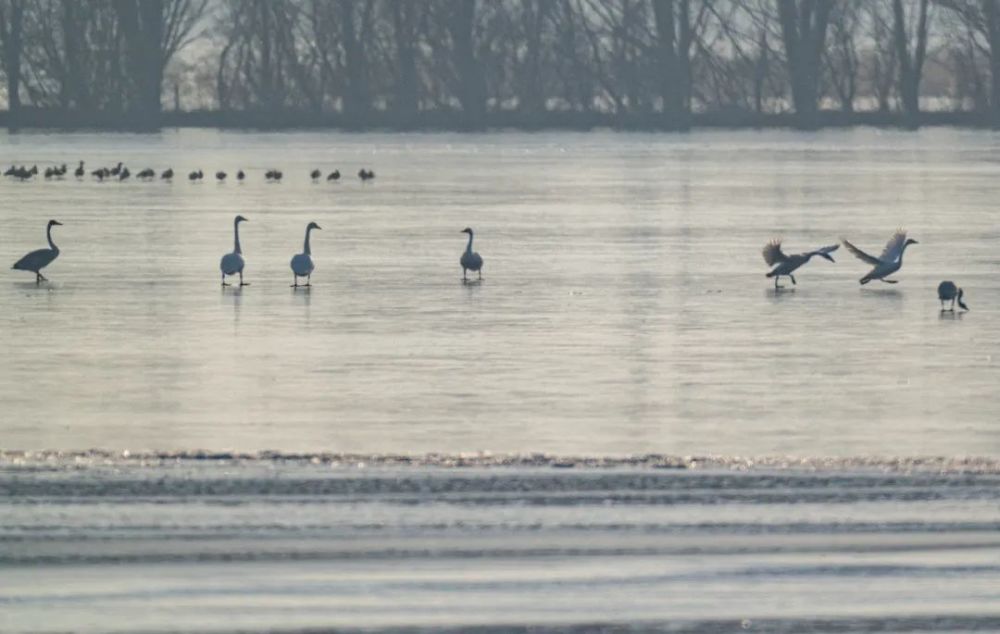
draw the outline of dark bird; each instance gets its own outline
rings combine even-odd
[[[226,172],[220,170],[216,172],[215,176],[218,181],[221,182],[225,181],[225,180],[227,176]]]
[[[466,228],[461,231],[469,236],[466,249],[460,258],[460,264],[463,269],[463,281],[467,281],[466,273],[468,269],[478,273],[481,280],[481,271],[483,264],[483,258],[476,252],[472,251],[474,234],[472,228]]]
[[[62,164],[60,167],[56,168],[55,173],[56,175],[60,177],[64,176],[67,172],[68,168],[66,164]]]
[[[340,179],[341,175],[338,169],[333,171],[327,177],[326,181],[336,181]]]
[[[358,173],[358,177],[363,181],[367,181],[375,178],[375,174],[374,171],[362,168]]]
[[[945,312],[944,301],[951,301],[950,311],[954,312],[956,300],[960,308],[966,311],[970,310],[963,300],[964,293],[963,289],[958,287],[951,281],[942,281],[938,287],[938,294],[941,305],[941,310]]]
[[[120,162],[113,168],[111,168],[110,173],[111,176],[118,176],[120,173],[123,166],[121,162]]]
[[[267,170],[265,174],[265,178],[268,182],[269,181],[273,180],[275,176],[276,170],[272,169]]]
[[[99,181],[103,181],[103,180],[108,174],[108,168],[99,168],[91,172],[92,176],[96,177]]]
[[[13,264],[12,269],[34,272],[36,275],[36,285],[46,279],[39,271],[44,268],[57,258],[60,252],[58,248],[53,241],[51,235],[51,230],[53,226],[59,226],[63,224],[55,220],[49,220],[47,227],[47,239],[49,244],[49,248],[38,249],[27,254]]]
[[[274,170],[273,173],[273,180],[277,182],[277,181],[281,181],[283,174],[280,170]]]
[[[7,169],[4,173],[4,176],[14,176],[17,170],[16,166],[13,165]]]
[[[147,180],[155,177],[155,171],[151,168],[146,168],[137,173],[137,178],[143,179]]]
[[[131,174],[127,167],[123,167],[119,173],[119,181],[123,181],[129,178]]]
[[[313,181],[314,181],[318,180],[321,176],[322,175],[320,170],[319,169],[315,169],[310,172],[310,176]]]
[[[245,174],[243,170],[241,168],[237,173],[237,180],[242,182],[245,178]]]
[[[171,180],[174,176],[174,172],[172,168],[169,168],[164,171],[163,171],[161,175],[161,179],[167,180]]]
[[[858,281],[863,285],[875,279],[894,285],[898,280],[889,280],[885,278],[901,269],[905,248],[911,244],[919,244],[916,240],[908,239],[905,231],[899,229],[889,240],[880,256],[874,257],[862,251],[846,240],[842,240],[843,244],[858,258],[875,267]]]
[[[44,170],[44,179],[48,180],[54,177],[57,173],[56,168],[48,167]]]
[[[82,178],[85,174],[84,161],[79,161],[79,166],[75,169],[74,175],[78,178]]]
[[[199,169],[200,170],[190,172],[188,177],[190,181],[194,182],[203,179],[203,172]]]
[[[839,245],[828,246],[809,252],[787,256],[781,251],[781,240],[773,240],[765,245],[762,254],[767,265],[774,267],[765,276],[769,278],[774,277],[776,289],[780,288],[778,279],[782,276],[788,276],[793,284],[797,283],[792,273],[805,264],[814,256],[820,256],[834,263],[834,259],[829,254],[838,249]]]

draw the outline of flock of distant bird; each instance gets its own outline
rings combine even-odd
[[[113,167],[101,167],[90,171],[89,175],[100,181],[110,180],[125,181],[133,176],[128,167],[119,162]],[[40,173],[37,165],[30,167],[13,165],[4,171],[4,176],[23,182],[34,178]],[[57,180],[65,178],[69,170],[65,163],[60,166],[47,167],[42,174],[45,180]],[[134,174],[136,179],[150,181],[157,178],[157,172],[152,168],[146,168]],[[265,179],[269,182],[280,182],[284,176],[282,171],[277,169],[268,169],[265,173]],[[357,177],[364,183],[375,178],[375,171],[362,167],[357,173]],[[78,179],[86,178],[87,174],[84,161],[80,161],[73,174]],[[188,173],[187,179],[192,182],[198,182],[204,179],[204,172],[200,169]],[[175,175],[173,168],[167,168],[159,173],[160,180],[172,181]],[[325,175],[326,182],[335,182],[341,180],[341,172],[336,169]],[[317,182],[324,178],[323,171],[314,168],[309,174],[312,181]],[[225,182],[228,177],[227,172],[220,170],[215,172],[215,177],[218,182]],[[248,177],[244,169],[239,169],[234,177],[241,183]]]
[[[887,243],[881,254],[877,257],[863,251],[845,239],[841,241],[847,249],[859,259],[874,267],[858,281],[862,286],[874,280],[895,285],[899,281],[886,278],[901,269],[905,249],[912,244],[919,244],[916,240],[908,239],[905,231],[897,230]],[[830,254],[839,248],[839,244],[824,247],[811,251],[793,255],[786,255],[781,249],[781,240],[773,240],[765,245],[762,254],[767,265],[772,267],[765,277],[774,278],[776,290],[783,288],[779,284],[780,277],[785,276],[789,277],[793,284],[797,284],[793,272],[808,262],[814,256],[819,256],[831,262],[835,261]],[[942,281],[938,287],[938,295],[943,311],[946,300],[951,302],[949,310],[954,311],[956,301],[962,310],[970,310],[963,300],[964,291],[951,281]]]
[[[56,220],[50,220],[47,225],[46,234],[49,247],[30,252],[13,264],[12,269],[33,272],[36,276],[36,285],[47,279],[40,272],[59,256],[60,251],[52,238],[52,227],[63,225]],[[239,287],[249,285],[244,279],[245,260],[242,253],[239,234],[239,224],[248,220],[240,214],[234,218],[234,250],[221,258],[220,265],[222,287],[229,286],[225,279],[229,276],[239,275]],[[292,287],[299,288],[299,278],[306,278],[306,282],[303,286],[311,286],[311,275],[315,268],[311,255],[310,238],[312,231],[322,229],[316,222],[310,222],[306,228],[303,252],[293,256],[290,265],[293,275]],[[461,231],[468,234],[467,248],[460,258],[460,264],[463,270],[463,281],[467,281],[467,271],[477,272],[482,280],[483,258],[472,250],[473,232],[472,228],[466,228]]]

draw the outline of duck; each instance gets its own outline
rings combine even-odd
[[[938,296],[941,303],[941,309],[943,313],[946,309],[944,307],[944,302],[950,300],[951,304],[949,311],[954,312],[956,300],[961,309],[968,311],[971,309],[963,302],[964,290],[951,281],[941,281],[938,287]]]
[[[160,178],[163,180],[172,180],[174,175],[174,171],[171,167],[162,172]]]
[[[194,182],[198,181],[203,178],[203,174],[200,169],[195,171],[190,172],[188,176],[189,180],[190,181]]]
[[[310,173],[310,178],[314,181],[318,180],[321,176],[322,174],[320,170],[318,169],[313,169]]]
[[[477,253],[472,250],[474,234],[472,229],[467,227],[460,232],[469,234],[468,241],[466,249],[460,259],[460,263],[463,269],[463,281],[467,281],[466,271],[470,270],[478,273],[481,281],[481,271],[483,264],[483,258]]]
[[[340,179],[341,175],[340,170],[336,169],[328,175],[326,179],[328,181],[336,181]]]
[[[314,270],[315,266],[311,257],[310,238],[310,234],[313,229],[321,230],[321,227],[315,222],[310,222],[306,228],[305,238],[303,252],[295,255],[291,258],[290,266],[293,272],[293,288],[299,287],[298,280],[299,277],[306,277],[307,281],[304,286],[308,287],[311,286],[311,274]]]
[[[808,262],[814,256],[819,256],[831,262],[836,262],[830,254],[839,248],[839,244],[819,248],[813,251],[791,255],[784,254],[781,249],[781,240],[772,240],[764,246],[762,254],[767,265],[774,267],[765,276],[769,278],[774,277],[775,289],[783,288],[779,285],[780,276],[788,276],[794,285],[797,284],[793,272]]]
[[[898,229],[889,240],[880,256],[876,257],[864,252],[845,239],[841,240],[845,247],[859,259],[873,266],[873,269],[858,281],[862,286],[873,280],[877,280],[891,284],[896,284],[899,280],[890,280],[885,278],[901,269],[905,249],[912,244],[920,244],[916,240],[908,239],[906,231]]]
[[[119,161],[116,166],[110,170],[110,175],[113,176],[118,176],[121,171],[123,164]]]
[[[85,174],[85,170],[84,166],[85,164],[83,160],[80,160],[77,168],[75,169],[74,174],[76,178],[82,178]]]
[[[220,182],[224,182],[227,177],[227,173],[223,171],[219,170],[221,171],[217,171],[215,175],[216,179]]]
[[[239,237],[239,223],[249,221],[241,215],[237,215],[234,220],[234,250],[224,255],[220,262],[220,270],[222,274],[222,286],[229,286],[225,277],[238,274],[240,279],[239,286],[245,286],[250,284],[244,282],[243,273],[245,262],[242,253]]]
[[[238,181],[242,182],[245,178],[245,174],[243,170],[241,168],[237,173],[236,177]]]
[[[12,269],[34,272],[36,275],[36,285],[43,281],[47,281],[40,271],[54,261],[59,256],[60,251],[53,241],[51,235],[52,227],[63,225],[58,220],[49,220],[46,231],[49,248],[38,249],[27,254],[12,265]]]
[[[129,178],[131,174],[130,173],[129,169],[127,167],[123,167],[119,173],[119,181],[123,181]]]

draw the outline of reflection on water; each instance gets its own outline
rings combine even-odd
[[[997,350],[1000,346],[995,220],[997,140],[994,135],[959,131],[699,132],[686,135],[574,134],[407,135],[308,133],[263,134],[182,130],[153,135],[12,135],[0,147],[0,163],[48,164],[78,155],[94,167],[123,160],[132,167],[248,171],[248,182],[217,184],[63,181],[2,184],[6,203],[0,211],[0,257],[11,263],[36,244],[49,217],[61,219],[60,258],[45,272],[52,282],[36,287],[20,272],[8,271],[0,285],[0,403],[0,432],[7,447],[259,448],[361,451],[514,451],[772,454],[1000,454]],[[874,250],[901,224],[918,240],[891,288],[856,283],[870,267],[846,254],[835,263],[811,262],[795,273],[798,284],[775,293],[759,251],[766,241],[781,235],[790,253],[829,243],[844,234]],[[240,233],[250,287],[218,290],[218,260],[232,245],[232,217],[239,212],[253,219]],[[303,228],[315,219],[325,230],[314,246],[313,288],[289,290],[289,258],[300,251]],[[974,314],[942,316],[935,290],[941,279],[958,279],[977,301]],[[476,248],[489,263],[488,280],[461,283],[462,226],[476,229]],[[352,172],[368,164],[380,175],[376,182],[311,183],[307,172],[314,167]],[[286,173],[282,184],[265,184],[262,170],[276,164]]]

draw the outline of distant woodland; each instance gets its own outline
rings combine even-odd
[[[567,128],[613,127],[680,131],[693,126],[816,126],[868,124],[908,127],[939,123],[1000,128],[1000,0],[45,0],[0,0],[0,107],[0,124],[9,127],[89,127],[147,129],[178,125],[268,128],[299,126],[406,129]]]

